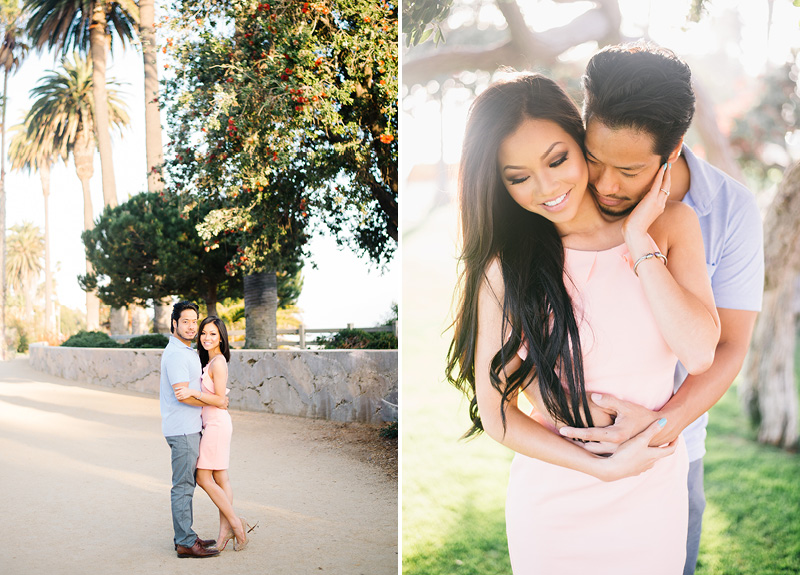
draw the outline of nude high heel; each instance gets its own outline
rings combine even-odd
[[[247,535],[247,531],[249,527],[244,517],[239,517],[240,521],[242,525],[242,530],[244,534],[244,540],[240,542],[239,538],[234,535],[235,539],[234,544],[234,551],[240,551],[244,549],[247,545],[249,541]]]
[[[229,541],[235,537],[234,533],[235,532],[231,531],[228,533],[223,537],[222,537],[218,543],[218,548],[220,552],[224,550]]]

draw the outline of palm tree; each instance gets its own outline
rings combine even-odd
[[[92,67],[88,61],[75,52],[72,63],[66,59],[62,60],[63,71],[50,71],[31,92],[31,97],[36,98],[25,120],[30,138],[52,139],[54,148],[65,161],[71,152],[74,161],[77,175],[81,182],[84,199],[84,230],[92,229],[94,225],[89,181],[93,174],[93,157],[96,144],[93,135],[95,108]],[[129,124],[129,118],[115,88],[108,87],[103,91],[107,98],[107,107],[111,124],[121,132],[122,127]],[[94,293],[87,292],[87,329],[96,329],[99,325],[99,301]],[[87,274],[92,272],[88,259],[86,265]]]
[[[22,15],[15,1],[14,3],[4,3],[0,9],[0,23],[4,28],[2,44],[0,48],[0,64],[3,69],[2,125],[0,139],[0,359],[6,360],[5,325],[6,321],[5,258],[6,252],[5,245],[6,213],[5,188],[5,135],[8,80],[9,75],[18,69],[28,49],[27,45],[20,41],[21,31],[18,26]]]
[[[145,130],[148,183],[148,192],[157,193],[163,190],[163,181],[161,177],[160,170],[163,159],[160,112],[159,111],[158,89],[159,81],[157,63],[157,49],[154,28],[154,0],[139,0],[140,21],[139,26],[139,36],[142,44],[144,63]]]
[[[17,293],[23,295],[25,303],[25,320],[29,325],[33,325],[33,307],[35,295],[35,282],[42,270],[42,265],[41,261],[44,249],[44,238],[40,229],[29,222],[11,227],[12,233],[8,239],[6,270],[9,285]]]
[[[133,38],[139,12],[135,0],[25,0],[24,8],[30,15],[26,32],[39,50],[45,46],[61,51],[65,57],[74,50],[91,54],[92,66],[91,70],[94,99],[96,106],[93,117],[101,163],[104,202],[106,206],[117,206],[117,198],[111,151],[110,125],[113,121],[106,94],[106,45],[112,46],[112,31],[124,44]]]
[[[45,286],[45,316],[44,327],[47,334],[52,333],[54,316],[53,303],[53,283],[50,260],[49,212],[50,168],[57,159],[57,154],[53,147],[53,140],[44,136],[46,132],[36,132],[34,137],[28,136],[30,131],[28,124],[20,124],[12,128],[14,134],[11,139],[9,147],[9,154],[12,170],[39,171],[44,199],[44,204]]]

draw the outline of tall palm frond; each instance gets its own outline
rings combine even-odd
[[[27,55],[30,48],[27,44],[21,41],[22,30],[13,25],[9,25],[4,31],[2,44],[0,44],[0,66],[10,74],[17,70]]]
[[[45,47],[59,51],[65,56],[76,50],[88,53],[90,42],[90,31],[93,11],[97,5],[102,4],[108,28],[104,32],[107,37],[114,34],[121,40],[124,46],[134,38],[138,21],[138,8],[135,1],[129,0],[106,1],[102,0],[25,0],[24,8],[30,15],[27,27],[28,34],[37,49]],[[113,47],[113,42],[109,42],[109,48]]]
[[[28,136],[32,141],[47,139],[52,140],[53,150],[66,160],[73,147],[78,133],[83,125],[94,125],[93,111],[94,107],[91,62],[75,52],[72,61],[65,58],[62,62],[63,70],[50,70],[30,92],[30,97],[36,99],[26,117]],[[111,86],[120,85],[112,79],[107,82],[107,95],[110,124],[120,133],[130,122],[126,107],[117,90]]]
[[[8,284],[18,293],[28,290],[35,278],[43,271],[42,259],[44,255],[44,237],[40,229],[29,221],[24,223],[11,227],[7,242],[7,252],[6,271]]]
[[[30,118],[26,117],[24,123],[10,127],[11,137],[8,152],[12,170],[23,171],[30,173],[38,171],[43,167],[52,165],[59,156],[58,152],[54,147],[54,140],[48,137],[45,131],[30,128]]]
[[[106,86],[106,49],[113,47],[113,34],[117,35],[123,45],[133,39],[138,22],[139,12],[135,0],[25,0],[24,6],[29,15],[27,31],[34,45],[40,50],[45,46],[60,52],[66,57],[72,49],[91,56],[95,103],[93,115],[93,129],[96,135],[102,170],[102,183],[104,202],[107,206],[117,206],[117,196],[111,145],[110,125],[113,121],[107,105]]]

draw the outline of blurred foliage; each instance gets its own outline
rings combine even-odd
[[[60,313],[60,329],[61,333],[68,337],[77,333],[80,331],[85,330],[86,326],[85,317],[86,316],[85,312],[68,307],[64,305],[60,305],[59,311]]]
[[[707,13],[708,7],[712,2],[712,0],[692,0],[687,18],[690,22],[699,22],[702,18]]]
[[[398,346],[398,337],[391,332],[367,332],[363,330],[355,329],[344,329],[329,337],[322,336],[318,337],[316,343],[324,349],[396,349]]]
[[[740,118],[736,119],[730,137],[731,144],[737,156],[737,161],[748,177],[764,185],[774,184],[782,179],[783,171],[791,161],[787,146],[787,140],[800,129],[800,95],[798,95],[798,76],[797,53],[791,61],[778,68],[771,68],[763,78],[759,100]]]
[[[82,330],[65,341],[61,345],[64,347],[81,347],[104,348],[113,348],[120,347],[118,343],[107,334],[99,331],[84,331]]]
[[[448,16],[454,0],[409,0],[403,2],[402,20],[403,24],[403,33],[408,47],[420,44],[432,37],[436,44],[445,39],[440,24]]]
[[[137,348],[141,349],[150,348],[164,349],[169,342],[169,338],[162,334],[146,334],[132,337],[129,341],[121,345],[122,348]]]

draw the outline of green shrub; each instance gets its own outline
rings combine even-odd
[[[169,342],[169,338],[162,334],[147,334],[133,337],[126,343],[120,346],[124,348],[153,348],[164,349]]]
[[[121,347],[118,343],[108,335],[103,332],[97,331],[88,332],[82,330],[65,341],[61,345],[65,347],[83,347],[106,348],[110,348]]]
[[[396,439],[398,436],[398,422],[395,421],[387,424],[381,428],[379,433],[381,437],[389,439]]]
[[[358,329],[344,329],[329,337],[319,336],[316,343],[324,349],[397,349],[398,345],[398,341],[397,336],[392,333],[387,331],[381,332],[368,332]]]
[[[17,353],[27,353],[29,348],[29,342],[27,333],[25,331],[21,331],[19,338],[19,342],[17,346]]]

